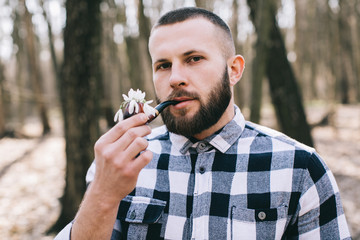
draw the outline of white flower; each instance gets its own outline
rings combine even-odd
[[[123,94],[123,97],[126,102],[131,102],[129,101],[135,100],[137,102],[144,102],[145,97],[146,93],[141,91],[142,90],[137,89],[137,91],[135,91],[132,89],[130,89],[128,93],[128,96],[127,96]]]
[[[120,106],[120,107],[119,111],[115,114],[114,121],[118,121],[123,120],[123,114],[122,109],[127,107],[129,109],[127,109],[129,114],[138,113],[140,109],[139,108],[139,103],[143,103],[143,109],[144,113],[148,116],[152,116],[151,115],[155,116],[155,109],[149,105],[153,101],[146,101],[145,98],[145,93],[138,89],[135,91],[131,88],[128,93],[128,95],[122,94],[124,101]]]
[[[139,108],[138,104],[135,100],[131,100],[129,104],[128,112],[131,114],[133,114],[135,110],[135,114],[136,113],[138,113],[139,109]]]
[[[114,117],[114,122],[117,122],[123,120],[123,113],[121,107],[116,113]]]
[[[153,102],[152,100],[145,102],[143,106],[144,113],[149,117],[152,115],[153,116],[157,115],[156,114],[156,112],[155,108],[151,107],[149,104]]]

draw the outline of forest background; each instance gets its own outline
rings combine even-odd
[[[151,62],[147,49],[147,41],[152,25],[160,15],[169,10],[185,6],[199,6],[213,11],[218,14],[230,25],[238,53],[245,57],[246,69],[242,79],[235,89],[235,100],[248,120],[260,123],[282,131],[292,137],[317,149],[333,171],[338,182],[353,239],[360,239],[360,158],[360,26],[360,0],[197,0],[168,0],[164,1],[136,0],[0,0],[0,239],[40,239],[56,232],[74,217],[85,190],[85,173],[93,159],[93,145],[97,138],[113,125],[113,116],[122,100],[122,95],[131,88],[145,90],[148,100],[155,98],[152,82]],[[162,124],[159,118],[152,126]]]

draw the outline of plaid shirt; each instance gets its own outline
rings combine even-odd
[[[153,152],[153,160],[141,171],[135,190],[121,201],[113,232],[112,239],[268,239],[350,239],[350,236],[340,199],[338,188],[333,175],[314,150],[295,141],[276,131],[245,121],[237,106],[234,119],[218,132],[201,141],[167,132],[165,127],[156,128],[148,137],[149,145],[148,149]],[[91,181],[95,170],[94,164],[88,172],[87,181]]]

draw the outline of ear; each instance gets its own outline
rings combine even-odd
[[[230,85],[233,86],[241,79],[245,66],[245,62],[244,58],[240,55],[236,55],[234,56],[229,58],[227,62],[229,74]]]

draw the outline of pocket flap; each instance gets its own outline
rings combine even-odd
[[[288,209],[286,205],[281,206],[277,208],[261,209],[252,209],[238,208],[234,205],[231,210],[232,212],[232,218],[235,220],[247,222],[253,222],[272,221],[276,221],[280,219],[283,219],[287,217],[287,209]]]
[[[139,223],[150,224],[155,223],[159,220],[166,205],[166,201],[146,197],[134,196],[126,196],[120,203],[117,218],[122,221],[125,221],[131,223]]]

